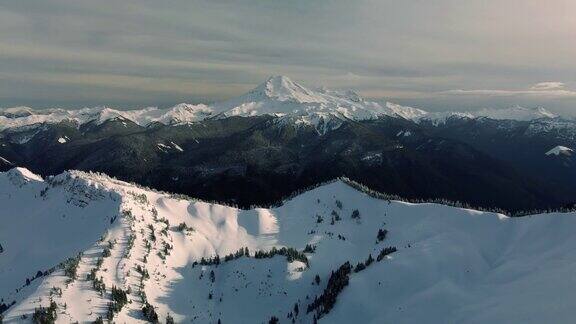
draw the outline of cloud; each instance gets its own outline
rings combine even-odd
[[[180,101],[218,100],[239,94],[261,82],[269,75],[284,74],[307,85],[321,85],[338,88],[351,88],[366,96],[425,100],[434,97],[451,97],[453,107],[459,105],[465,95],[491,96],[496,99],[508,97],[545,98],[553,104],[557,98],[574,99],[573,91],[561,83],[551,81],[538,83],[528,89],[505,90],[544,80],[572,80],[576,70],[576,44],[564,41],[575,37],[572,12],[576,12],[576,2],[563,0],[536,1],[502,0],[495,6],[486,6],[484,0],[395,1],[391,0],[302,0],[280,1],[238,0],[172,0],[167,2],[148,0],[27,0],[23,1],[0,1],[0,106],[28,104],[46,106],[107,104],[109,100],[120,106],[129,106],[176,103]],[[506,89],[500,90],[450,90],[443,89]]]
[[[533,90],[557,90],[565,88],[565,84],[562,82],[553,82],[547,81],[549,82],[541,82],[534,85],[529,89]]]
[[[562,82],[540,82],[535,84],[528,89],[513,90],[493,89],[477,89],[467,90],[461,89],[442,91],[438,93],[448,95],[462,95],[485,96],[492,96],[496,97],[501,96],[527,96],[553,98],[576,98],[576,91],[565,89],[565,84]]]

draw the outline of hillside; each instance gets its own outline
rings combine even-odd
[[[2,314],[5,322],[31,321],[36,308],[55,305],[44,310],[45,317],[57,314],[57,322],[90,321],[111,316],[115,322],[165,321],[168,316],[178,322],[215,323],[266,323],[274,316],[284,322],[311,323],[315,316],[325,323],[348,323],[352,320],[368,323],[416,323],[434,318],[436,322],[566,322],[575,315],[571,303],[575,293],[568,279],[576,263],[572,248],[576,240],[572,234],[576,220],[573,214],[547,214],[518,218],[433,204],[413,204],[372,198],[341,181],[332,182],[298,195],[276,208],[243,210],[148,190],[98,174],[72,171],[44,180],[22,168],[0,174],[0,221],[0,296],[5,304],[16,303]]]

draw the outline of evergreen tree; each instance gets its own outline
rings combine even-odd
[[[42,307],[36,308],[32,318],[34,323],[37,324],[50,324],[55,323],[55,322],[57,318],[57,304],[53,301],[52,300],[49,307]]]
[[[152,305],[151,305],[147,302],[146,302],[143,307],[142,310],[144,317],[150,322],[154,323],[158,323],[158,316]]]
[[[336,200],[336,205],[341,211],[343,207],[343,206],[342,202],[340,200]]]
[[[365,262],[366,267],[368,267],[374,260],[371,254],[369,254],[369,256],[367,260]]]
[[[379,229],[378,232],[377,236],[377,240],[380,242],[384,240],[386,236],[388,231],[384,229]]]

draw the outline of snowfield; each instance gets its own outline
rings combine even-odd
[[[536,215],[519,218],[435,204],[414,204],[373,198],[341,181],[334,181],[291,198],[279,207],[244,210],[153,191],[97,174],[72,171],[45,180],[24,169],[13,169],[0,175],[0,304],[11,305],[2,315],[7,323],[31,322],[36,308],[56,302],[57,322],[93,322],[99,317],[112,319],[117,323],[173,320],[177,322],[212,323],[267,323],[274,315],[282,323],[311,323],[316,318],[325,323],[452,323],[571,322],[575,315],[576,285],[574,274],[576,270],[575,238],[576,219],[572,213]],[[320,297],[327,290],[334,299]],[[127,302],[116,296],[126,293]],[[346,271],[346,262],[350,262],[351,271]]]

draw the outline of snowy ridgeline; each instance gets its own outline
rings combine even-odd
[[[339,181],[316,188],[291,199],[279,208],[245,210],[197,201],[190,201],[140,188],[100,175],[72,171],[44,181],[24,168],[0,174],[0,297],[4,323],[56,318],[57,322],[89,322],[111,318],[117,323],[146,321],[208,323],[265,323],[278,319],[280,323],[311,323],[315,320],[328,323],[357,323],[569,322],[576,314],[573,304],[576,294],[570,281],[576,269],[576,256],[572,251],[576,238],[572,235],[576,220],[573,214],[551,214],[517,218],[433,204],[413,204],[372,198]]]
[[[77,125],[92,124],[98,125],[110,120],[119,120],[127,128],[129,122],[142,126],[157,124],[172,125],[182,125],[210,119],[216,119],[237,116],[247,117],[267,115],[276,117],[275,121],[281,125],[292,124],[301,127],[312,126],[321,135],[338,128],[347,120],[371,120],[386,116],[411,120],[416,122],[427,121],[436,124],[441,124],[452,118],[487,118],[499,120],[515,120],[520,121],[547,120],[548,125],[542,127],[565,127],[566,122],[553,120],[557,115],[541,107],[529,108],[514,106],[504,109],[482,109],[477,111],[459,112],[429,112],[420,109],[388,102],[382,104],[365,99],[353,91],[337,91],[324,88],[313,89],[305,87],[284,76],[274,76],[243,95],[210,105],[182,103],[170,108],[162,109],[154,107],[132,110],[119,110],[106,107],[97,107],[72,110],[58,109],[35,110],[27,107],[0,108],[0,131],[14,129],[22,130],[67,121]],[[61,137],[58,141],[63,144],[69,140]],[[573,127],[573,122],[568,122],[569,127]]]

